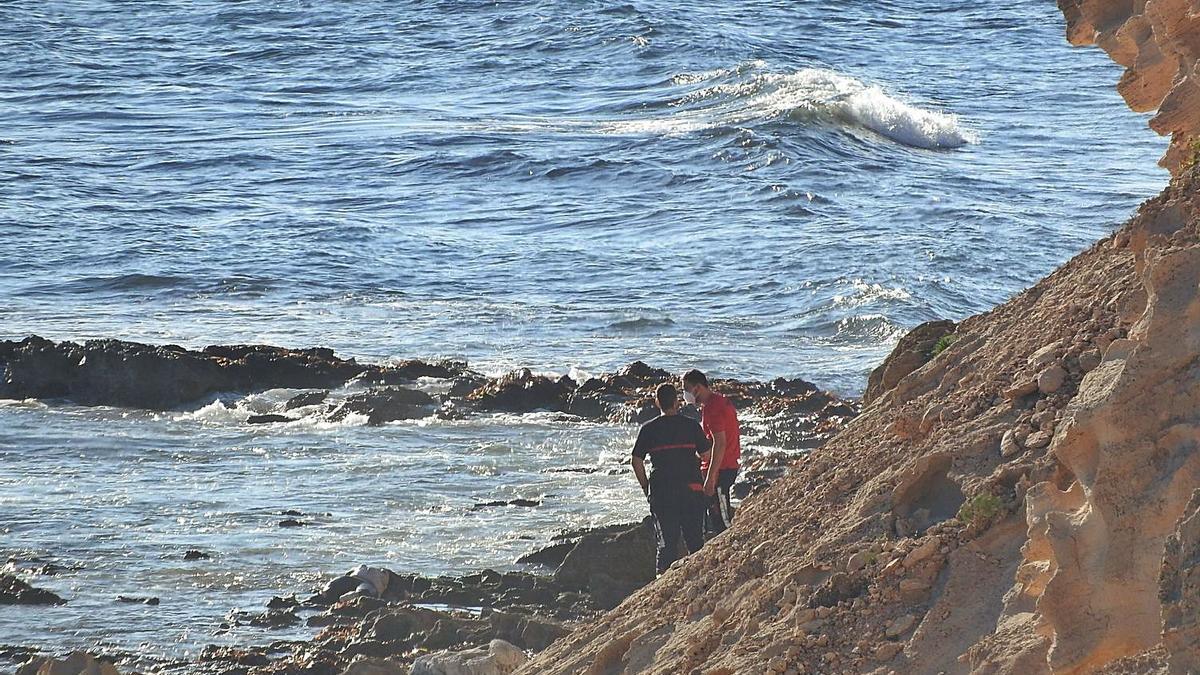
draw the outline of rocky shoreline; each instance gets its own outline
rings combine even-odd
[[[562,532],[545,546],[515,561],[537,571],[482,572],[458,577],[420,577],[382,569],[384,591],[346,599],[317,589],[289,589],[260,609],[231,611],[217,632],[236,631],[241,625],[270,629],[309,626],[318,632],[312,639],[241,648],[209,646],[195,660],[147,664],[136,655],[104,654],[119,665],[156,671],[235,675],[266,673],[341,674],[506,672],[580,623],[613,608],[653,579],[654,537],[648,521],[593,530]],[[243,396],[276,389],[293,390],[271,408],[245,417],[246,425],[286,424],[305,418],[335,421],[354,415],[366,426],[423,418],[461,419],[477,414],[551,412],[590,422],[635,424],[657,414],[651,398],[654,387],[674,375],[637,361],[614,373],[576,382],[521,370],[499,377],[486,377],[461,362],[412,360],[383,364],[361,364],[320,348],[295,350],[261,345],[215,346],[197,350],[120,341],[54,342],[32,335],[24,340],[0,342],[0,398],[62,401],[84,406],[115,406],[153,410],[183,409]],[[802,451],[818,446],[858,415],[858,403],[821,390],[804,380],[779,378],[771,382],[715,381],[715,386],[735,401],[743,415],[748,445],[737,493],[742,499],[783,475]],[[34,648],[11,647],[4,652],[28,675],[62,655],[42,655]],[[67,603],[8,574],[2,586],[23,603],[37,597]],[[52,672],[74,672],[72,668],[103,668],[92,656],[77,653]],[[305,514],[281,512],[280,526],[302,525]],[[537,501],[476,504],[477,509],[504,506],[538,507]],[[159,598],[123,597],[118,601],[156,604]],[[184,559],[203,559],[204,552],[188,551]]]

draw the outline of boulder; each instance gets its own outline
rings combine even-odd
[[[884,362],[870,373],[866,390],[863,397],[863,404],[868,405],[895,387],[899,381],[922,366],[930,360],[933,349],[941,338],[956,331],[956,323],[949,320],[938,320],[920,324],[901,339]]]
[[[0,605],[56,605],[67,604],[64,599],[52,592],[30,586],[29,584],[10,574],[0,574]]]
[[[420,657],[413,662],[411,675],[510,675],[529,659],[524,652],[511,644],[502,640],[497,639],[492,641],[485,647],[455,652],[441,652]]]
[[[604,609],[614,607],[631,593],[655,578],[655,563],[656,541],[649,519],[642,523],[615,534],[603,533],[585,535],[567,555],[553,577],[562,588],[592,593],[595,602]]]
[[[385,387],[351,395],[329,413],[329,418],[333,420],[341,420],[352,414],[367,415],[368,424],[374,426],[393,421],[424,418],[432,414],[437,402],[433,398],[421,391],[397,387]]]
[[[523,413],[538,410],[564,411],[566,404],[566,399],[572,390],[560,382],[541,375],[535,375],[527,368],[509,374],[500,379],[487,383],[469,394],[466,399],[481,409],[488,410]]]

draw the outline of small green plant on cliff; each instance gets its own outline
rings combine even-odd
[[[935,344],[931,352],[930,357],[935,357],[955,342],[957,341],[958,336],[954,334],[948,334],[941,337]]]
[[[1190,153],[1189,156],[1184,159],[1181,166],[1181,171],[1185,172],[1190,170],[1200,162],[1200,137],[1192,141],[1189,146]]]
[[[989,493],[983,493],[973,497],[965,502],[960,509],[957,515],[958,520],[966,524],[982,527],[990,523],[1002,512],[1003,504],[999,498]]]

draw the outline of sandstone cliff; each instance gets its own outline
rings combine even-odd
[[[1200,213],[1200,171],[1183,157],[1200,121],[1200,98],[1196,98],[1196,3],[1185,0],[1064,1],[1072,42],[1097,42],[1130,68],[1120,87],[1134,109],[1159,108],[1154,128],[1175,134],[1166,162],[1176,175],[1164,193],[1144,204],[1129,223],[1008,303],[958,324],[949,346],[935,355],[905,352],[928,340],[903,341],[882,371],[871,401],[858,418],[771,488],[747,500],[733,528],[612,611],[553,644],[520,673],[976,673],[1195,672],[1200,666]]]
[[[1160,164],[1175,174],[1195,162],[1200,131],[1200,4],[1197,0],[1058,0],[1059,7],[1067,18],[1067,38],[1075,45],[1099,45],[1116,62],[1127,69],[1117,88],[1129,106],[1137,112],[1157,111],[1149,125],[1158,133],[1172,136],[1170,147]]]

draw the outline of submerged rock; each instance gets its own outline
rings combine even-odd
[[[0,605],[57,605],[66,604],[66,600],[52,592],[30,586],[29,584],[10,574],[0,574]]]

